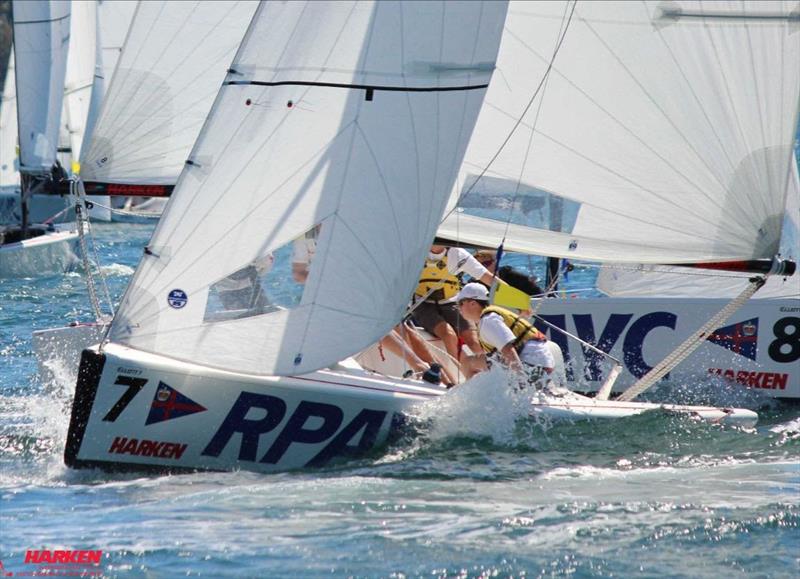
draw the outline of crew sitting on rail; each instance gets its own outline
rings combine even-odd
[[[494,280],[493,275],[484,267],[465,249],[456,247],[447,247],[433,244],[431,248],[415,292],[415,302],[423,301],[415,305],[413,316],[417,323],[430,333],[442,340],[449,355],[458,360],[459,352],[458,337],[474,352],[480,351],[480,345],[475,330],[459,313],[455,298],[461,287],[460,274],[464,273],[490,286]]]
[[[508,309],[489,304],[489,293],[487,288],[479,283],[468,283],[458,294],[456,300],[463,318],[478,325],[478,331],[482,352],[471,356],[462,356],[462,366],[468,378],[488,369],[487,356],[498,354],[501,361],[513,370],[526,374],[530,381],[537,380],[543,373],[552,374],[555,364],[546,336],[532,325],[528,320]]]

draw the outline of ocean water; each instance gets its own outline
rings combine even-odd
[[[761,420],[755,429],[725,427],[658,412],[606,423],[546,424],[525,420],[519,402],[487,377],[421,410],[402,439],[366,458],[329,468],[265,476],[245,472],[158,476],[112,475],[97,471],[71,471],[62,462],[74,378],[68,369],[46,384],[38,378],[31,343],[32,330],[92,319],[81,273],[31,280],[0,280],[0,574],[27,575],[41,568],[24,560],[28,550],[102,550],[101,565],[89,569],[109,577],[604,577],[608,576],[731,577],[797,577],[800,573],[800,409],[750,395],[719,393],[717,403],[732,395],[737,403],[759,410]],[[146,225],[96,225],[98,248],[111,295],[118,300],[150,234]],[[577,268],[566,286],[577,294],[591,286],[594,271]],[[697,385],[668,385],[653,396],[680,393],[686,402]],[[516,258],[516,265],[542,271],[541,261]],[[53,569],[63,574],[85,570],[78,566]]]

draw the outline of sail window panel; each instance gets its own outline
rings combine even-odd
[[[784,19],[660,21],[658,3],[578,3],[552,70],[525,115],[524,109],[544,75],[543,69],[554,53],[552,22],[561,23],[566,7],[557,3],[512,3],[494,77],[461,173],[484,170],[486,175],[520,182],[525,186],[543,189],[582,204],[581,215],[586,234],[593,237],[603,227],[624,225],[619,241],[632,247],[650,244],[653,236],[663,236],[664,244],[673,244],[676,262],[704,253],[719,258],[769,257],[776,251],[795,125],[785,120],[797,117],[800,45],[792,36],[793,24]],[[788,15],[787,3],[740,3],[714,7],[746,14],[774,11]],[[530,67],[530,74],[520,74],[519,66]],[[515,70],[516,75],[500,75],[504,69]],[[687,11],[699,7],[678,2]]]
[[[174,184],[206,117],[256,6],[256,2],[180,2],[155,1],[141,3],[132,23],[112,82],[83,162],[83,177],[88,180],[140,184]]]
[[[459,195],[459,209],[465,214],[494,220],[503,223],[509,223],[542,229],[565,232],[573,231],[581,205],[575,202],[536,188],[509,180],[485,175],[479,179],[477,175],[468,175]]]
[[[300,304],[304,289],[312,271],[318,238],[322,229],[321,223],[282,247],[262,255],[255,260],[210,286],[204,319],[206,323],[231,320],[270,313],[293,308]]]
[[[49,0],[37,2],[13,2],[15,59],[21,172],[35,174],[48,173],[55,162],[61,117],[65,75],[70,33],[70,2],[65,0]]]
[[[112,339],[130,346],[237,371],[270,374],[301,374],[336,362],[379,340],[402,316],[463,157],[493,66],[506,7],[504,3],[426,3],[421,11],[406,3],[310,3],[262,3],[246,36],[150,244],[151,252],[139,266],[110,333]],[[320,224],[315,257],[299,302],[284,309],[222,321],[205,321],[215,284],[271,252],[277,261],[276,271],[286,275],[286,248]],[[360,83],[372,79],[397,80],[397,86],[372,86],[372,99]],[[452,90],[440,90],[454,80],[460,84]]]

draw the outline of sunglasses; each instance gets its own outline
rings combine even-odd
[[[485,267],[491,265],[495,263],[495,260],[493,259],[490,259],[486,260],[482,260],[478,262]]]

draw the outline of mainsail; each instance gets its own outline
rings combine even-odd
[[[505,240],[505,249],[587,260],[647,263],[682,263],[771,258],[778,252],[787,183],[790,178],[800,95],[800,19],[797,2],[567,2],[513,2],[510,7],[495,73],[439,236],[492,247]],[[509,214],[491,219],[455,209],[461,196],[479,191],[485,179],[504,183],[511,199],[519,187],[532,188],[580,204],[574,224],[556,232],[514,220]]]
[[[238,371],[271,374],[301,374],[329,365],[377,341],[402,317],[459,168],[495,64],[506,8],[502,2],[268,2],[260,4],[168,205],[112,325],[110,339],[140,349]],[[276,276],[292,242],[299,242],[310,270],[298,301],[290,308],[274,308],[270,292],[281,288],[267,284],[248,310],[225,311],[226,298],[219,299],[219,312],[212,308],[212,293],[238,293],[247,281],[275,267]]]
[[[110,183],[174,185],[199,132],[257,4],[251,1],[239,2],[220,1],[176,2],[161,0],[141,3],[135,14],[90,142],[82,159],[83,180]]]
[[[49,173],[55,162],[62,105],[70,26],[70,2],[65,0],[50,0],[38,2],[12,2],[14,22],[14,44],[20,155],[20,173],[44,175]]]

